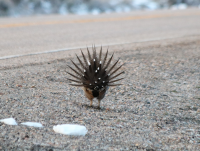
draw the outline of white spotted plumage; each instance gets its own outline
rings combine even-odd
[[[113,80],[123,73],[125,72],[123,71],[117,74],[117,71],[123,66],[116,67],[117,63],[118,63],[119,59],[112,65],[111,66],[111,61],[113,58],[113,54],[108,60],[108,49],[104,57],[102,59],[102,46],[99,55],[100,56],[97,56],[96,49],[95,47],[92,47],[93,51],[93,54],[90,54],[89,50],[87,47],[88,57],[85,57],[87,56],[83,54],[82,49],[81,51],[83,59],[80,59],[77,55],[78,61],[80,65],[76,64],[71,60],[75,67],[76,68],[69,67],[74,73],[74,74],[67,72],[69,75],[76,79],[67,79],[69,80],[76,83],[77,84],[71,84],[69,85],[78,86],[82,86],[88,88],[90,88],[92,91],[95,87],[98,88],[103,88],[107,86],[116,86],[121,84],[111,84],[113,83],[121,80],[124,78]],[[82,70],[80,69],[83,68]]]

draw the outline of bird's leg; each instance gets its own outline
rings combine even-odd
[[[90,108],[92,106],[93,100],[91,98],[90,103]]]
[[[100,110],[100,101],[102,100],[98,99],[98,107]]]

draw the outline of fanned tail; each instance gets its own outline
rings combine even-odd
[[[111,56],[107,62],[108,54],[108,48],[104,56],[103,58],[102,55],[102,46],[100,47],[100,51],[98,55],[97,54],[95,45],[93,46],[92,47],[92,51],[93,53],[91,54],[87,46],[87,56],[83,53],[82,49],[81,52],[83,59],[81,59],[76,55],[77,58],[80,65],[76,64],[75,62],[71,60],[72,64],[76,67],[74,68],[68,66],[74,73],[74,74],[67,72],[68,74],[74,78],[75,79],[68,79],[68,80],[79,84],[71,84],[69,85],[76,86],[83,86],[87,88],[94,89],[101,89],[106,87],[107,86],[117,86],[122,84],[112,84],[119,81],[125,78],[123,78],[115,79],[124,73],[124,71],[117,73],[122,66],[123,65],[121,65],[117,67],[118,62],[119,64],[119,59],[112,64],[114,53]]]

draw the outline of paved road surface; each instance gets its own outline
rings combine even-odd
[[[92,44],[101,45],[110,45],[131,43],[176,38],[191,37],[200,35],[200,9],[190,9],[186,10],[178,10],[174,11],[170,10],[162,11],[142,11],[118,14],[106,14],[95,16],[96,15],[76,16],[77,15],[61,16],[30,17],[18,18],[0,18],[0,59],[9,58],[14,56],[48,52],[53,51],[71,49],[89,46]]]

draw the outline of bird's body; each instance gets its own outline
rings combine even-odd
[[[87,59],[85,55],[84,55],[82,51],[81,52],[83,57],[83,61],[77,56],[78,61],[80,64],[80,66],[71,60],[75,67],[75,69],[69,66],[68,66],[75,74],[75,75],[71,73],[67,72],[70,75],[76,79],[67,79],[69,80],[76,83],[77,84],[71,84],[69,85],[76,86],[82,86],[86,97],[90,100],[90,106],[92,106],[93,99],[96,98],[98,99],[98,106],[100,109],[100,102],[104,97],[109,86],[116,86],[121,84],[114,84],[112,83],[122,80],[123,78],[113,80],[117,77],[123,73],[125,73],[123,71],[117,74],[116,74],[119,69],[120,69],[122,65],[117,68],[115,68],[119,60],[119,59],[112,65],[111,66],[111,61],[113,57],[113,53],[112,55],[107,62],[108,50],[107,51],[103,59],[102,56],[102,47],[101,47],[99,55],[97,57],[96,48],[92,46],[93,50],[93,54],[91,55],[87,47],[88,57]]]

